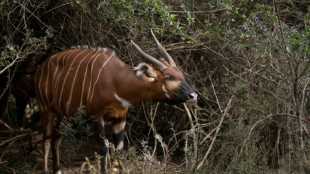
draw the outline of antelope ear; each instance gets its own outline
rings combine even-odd
[[[145,81],[149,81],[150,82],[154,81],[157,76],[157,74],[155,72],[153,67],[145,63],[139,63],[133,70],[135,75],[141,80]]]

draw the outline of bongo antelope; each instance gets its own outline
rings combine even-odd
[[[134,67],[124,63],[118,57],[114,51],[105,48],[99,49],[89,49],[85,47],[71,49],[57,53],[52,56],[44,62],[36,72],[35,82],[36,92],[40,110],[41,122],[43,130],[43,138],[44,166],[43,173],[49,173],[48,166],[48,155],[50,150],[52,151],[53,161],[53,173],[61,174],[60,170],[59,147],[61,142],[61,138],[57,131],[60,122],[63,117],[68,117],[74,115],[80,106],[84,106],[88,115],[94,116],[97,121],[100,137],[105,136],[104,131],[104,126],[111,123],[114,136],[114,144],[118,152],[123,149],[124,141],[124,130],[126,123],[126,115],[129,106],[146,101],[165,101],[170,103],[197,102],[197,95],[185,80],[183,74],[176,65],[174,61],[158,41],[151,30],[153,37],[159,50],[165,59],[158,60],[142,51],[139,46],[132,41],[131,42],[138,52],[152,64],[141,63]],[[102,154],[105,158],[107,151],[104,138],[101,140]],[[105,165],[103,161],[102,166],[102,173],[105,173]]]

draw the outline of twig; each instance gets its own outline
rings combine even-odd
[[[299,133],[300,149],[300,154],[303,161],[307,161],[307,158],[305,152],[305,145],[303,135],[303,126],[302,119],[303,119],[302,117],[304,114],[303,110],[306,92],[306,90],[309,84],[310,80],[308,79],[304,86],[304,88],[302,92],[303,96],[302,97],[301,104],[299,108],[299,112],[298,119],[299,130],[300,134]]]
[[[203,159],[199,164],[197,167],[198,170],[205,162],[212,148],[217,136],[219,131],[224,119],[231,107],[231,103],[233,99],[233,95],[229,100],[227,105],[225,109],[223,114],[222,115],[219,125],[217,127],[215,134],[209,147],[206,154],[205,155]]]
[[[0,96],[0,101],[6,93],[9,88],[11,85],[9,84],[11,84],[17,70],[18,65],[17,67],[16,65],[10,78],[11,79],[8,79],[5,89],[3,89],[2,94]]]
[[[54,29],[52,29],[46,24],[38,17],[24,5],[25,4],[19,3],[22,8],[29,13],[41,23],[46,27],[52,30]]]
[[[208,133],[202,141],[200,141],[199,145],[202,145],[210,136],[217,128],[218,127],[215,128]]]
[[[222,111],[221,106],[218,99],[214,86],[211,78],[209,74],[209,79],[211,83],[212,88],[216,99],[216,101],[220,110],[221,114],[223,113],[223,109]]]
[[[10,126],[0,119],[0,124],[2,124],[3,125],[11,131],[13,131],[13,130]]]
[[[9,68],[13,66],[17,61],[20,57],[19,56],[18,54],[17,54],[15,59],[8,65],[3,69],[0,71],[0,75],[4,72]]]
[[[22,135],[18,135],[6,140],[1,142],[0,145],[1,146],[5,145],[7,143],[11,142],[16,141],[16,140],[29,135],[30,134],[20,134]]]
[[[193,161],[196,161],[198,154],[198,137],[197,139],[198,134],[197,136],[194,132],[193,136],[194,136],[193,141],[194,154]],[[185,109],[189,119],[191,126],[191,131],[195,132],[194,131],[195,129],[195,125],[194,125],[192,117],[190,112],[186,104],[184,103],[183,105]]]

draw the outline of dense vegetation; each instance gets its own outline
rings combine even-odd
[[[114,49],[123,61],[134,66],[143,60],[131,45],[129,40],[133,40],[153,56],[160,57],[150,35],[151,28],[182,70],[190,83],[200,96],[197,105],[184,104],[173,106],[162,103],[148,102],[131,108],[128,115],[127,137],[127,158],[123,161],[129,172],[156,173],[276,173],[310,172],[308,168],[310,155],[309,129],[310,109],[310,2],[303,0],[275,1],[257,0],[211,0],[207,1],[179,0],[168,1],[154,0],[43,0],[0,0],[0,38],[0,112],[1,116],[0,173],[12,171],[22,172],[34,167],[26,162],[39,142],[31,140],[34,130],[40,130],[39,123],[34,123],[25,131],[15,130],[18,126],[18,113],[25,109],[18,104],[21,99],[17,97],[21,87],[20,79],[26,76],[30,82],[37,66],[53,53],[77,45],[88,45],[94,47],[108,47]],[[30,107],[34,113],[37,107],[34,100],[30,100]],[[6,155],[15,152],[15,156]],[[88,160],[83,166],[92,162]],[[33,96],[29,94],[26,99]]]

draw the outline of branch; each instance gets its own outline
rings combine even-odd
[[[196,161],[198,154],[198,143],[197,139],[198,139],[196,134],[194,132],[193,136],[194,136],[193,140],[193,144],[194,154],[193,159]],[[195,130],[195,126],[190,112],[186,104],[185,103],[183,104],[187,114],[188,115],[191,126],[191,131],[194,131]]]
[[[2,124],[3,125],[11,131],[13,131],[13,130],[10,126],[0,119],[0,124]]]
[[[0,71],[0,75],[6,71],[6,70],[14,65],[16,61],[20,58],[18,54],[17,54],[15,59],[7,66],[2,70]]]
[[[209,74],[209,79],[211,83],[212,88],[216,99],[217,104],[220,110],[220,111],[222,115],[223,111],[219,102],[215,89],[211,78]]]
[[[203,159],[197,167],[197,170],[204,164],[212,148],[217,136],[219,131],[224,119],[231,107],[231,103],[233,99],[233,95],[229,100],[227,105],[225,109],[223,114],[222,115],[219,125],[217,127],[215,134],[209,147],[206,154],[205,155]]]

